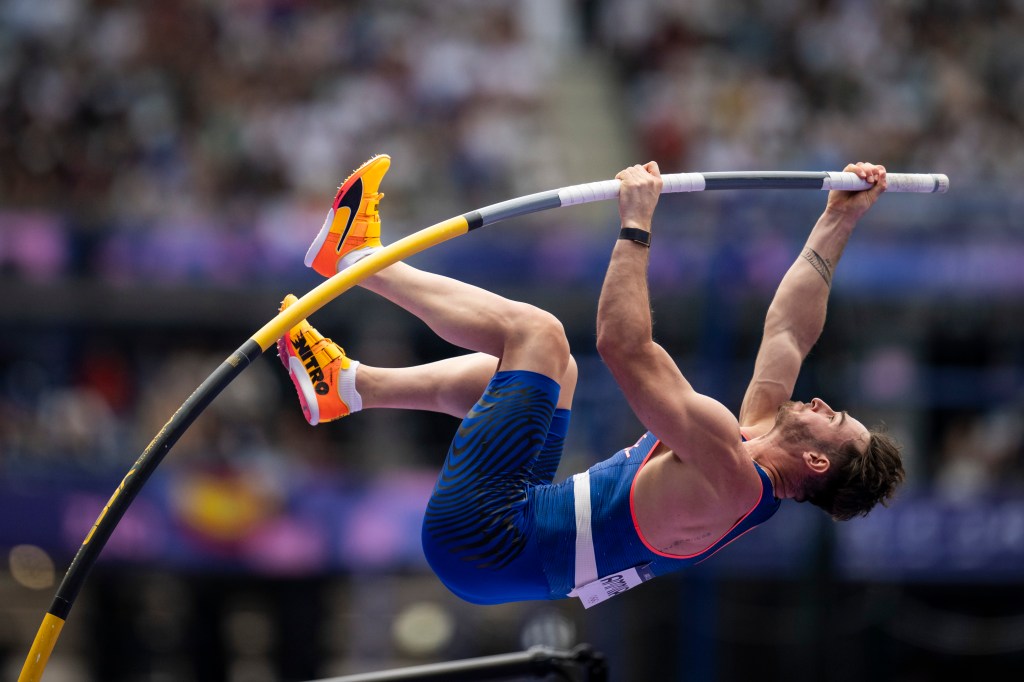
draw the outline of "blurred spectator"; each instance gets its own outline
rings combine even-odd
[[[994,490],[1019,492],[1021,483],[1021,458],[1024,453],[1024,433],[1017,409],[1004,408],[987,415],[959,418],[946,425],[941,448],[934,456],[939,465],[934,488],[944,498],[963,501],[987,496]]]

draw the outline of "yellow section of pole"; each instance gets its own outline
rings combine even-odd
[[[307,293],[295,303],[279,314],[251,337],[264,352],[268,349],[291,328],[355,285],[390,265],[438,244],[465,233],[470,229],[465,216],[458,216],[418,231],[375,252],[335,275]]]
[[[65,621],[47,612],[44,618],[33,643],[25,663],[19,676],[18,682],[38,682],[41,678]]]

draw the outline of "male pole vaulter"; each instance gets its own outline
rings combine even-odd
[[[647,277],[652,221],[663,181],[654,162],[620,171],[619,209],[622,228],[612,253],[600,297],[597,319],[597,348],[639,420],[648,430],[636,443],[561,483],[553,484],[568,426],[577,372],[562,326],[550,313],[456,280],[396,262],[360,284],[419,317],[440,337],[472,353],[414,367],[386,368],[362,365],[303,321],[279,341],[279,354],[296,387],[306,420],[315,425],[370,408],[431,410],[462,418],[426,510],[421,539],[427,560],[442,582],[460,598],[479,604],[579,596],[588,607],[651,578],[703,561],[740,535],[769,519],[784,499],[812,502],[840,521],[862,515],[890,498],[905,476],[897,445],[887,437],[815,397],[808,403],[790,400],[801,364],[823,329],[833,272],[856,223],[886,189],[886,169],[870,163],[850,164],[845,168],[873,185],[862,192],[832,191],[802,251],[784,277],[769,308],[754,372],[737,419],[723,404],[695,390],[665,350],[653,340]],[[380,247],[379,185],[391,162],[384,154],[369,159],[342,184],[323,227],[308,252],[305,263],[327,278]],[[281,308],[297,300],[289,294]]]

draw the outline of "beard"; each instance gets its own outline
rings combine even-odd
[[[796,405],[796,401],[788,401],[779,406],[775,422],[770,432],[778,437],[782,445],[801,449],[808,446],[820,448],[822,444],[817,439],[813,437],[807,425],[799,422],[792,408]]]
[[[781,432],[787,427],[792,425],[795,420],[793,408],[797,403],[791,400],[783,403],[779,406],[773,426],[771,430]]]

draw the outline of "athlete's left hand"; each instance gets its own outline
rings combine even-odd
[[[886,170],[883,166],[865,162],[859,162],[855,164],[849,164],[844,168],[844,172],[854,172],[862,179],[874,185],[870,188],[862,191],[830,191],[828,197],[826,211],[842,214],[855,220],[860,218],[875,202],[881,194],[887,187]]]

